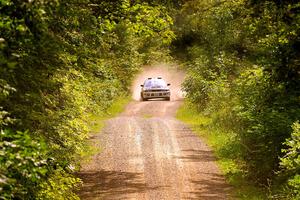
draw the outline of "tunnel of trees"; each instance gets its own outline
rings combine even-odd
[[[90,114],[103,114],[119,95],[128,93],[131,80],[143,65],[162,59],[179,60],[189,73],[183,86],[187,94],[187,101],[195,106],[197,110],[212,118],[214,125],[227,130],[233,135],[233,145],[237,145],[239,150],[233,154],[235,160],[240,164],[247,179],[254,184],[277,188],[273,196],[290,199],[297,199],[300,195],[300,94],[300,3],[295,0],[237,0],[233,1],[219,0],[154,0],[115,0],[111,1],[93,0],[0,0],[0,189],[1,199],[77,199],[76,190],[80,185],[80,180],[73,174],[80,168],[78,161],[87,147]]]

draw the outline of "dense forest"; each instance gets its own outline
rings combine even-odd
[[[231,146],[239,151],[230,152],[232,157],[242,168],[244,174],[251,182],[263,187],[277,189],[269,198],[280,199],[299,199],[300,193],[300,131],[299,127],[300,107],[300,3],[296,1],[263,0],[209,1],[191,0],[184,4],[177,16],[174,29],[177,37],[174,43],[177,53],[185,60],[188,67],[188,77],[183,87],[187,92],[188,100],[197,107],[198,111],[211,118],[214,126],[227,131],[231,136]]]
[[[74,174],[81,166],[78,162],[88,145],[90,115],[105,113],[116,98],[127,93],[132,80],[143,64],[172,57],[181,62],[188,72],[183,88],[187,93],[187,101],[197,108],[198,112],[210,117],[216,127],[226,130],[232,135],[232,145],[236,145],[239,150],[232,155],[242,168],[245,177],[255,186],[272,188],[270,198],[279,199],[299,199],[300,193],[300,90],[300,4],[297,0],[282,1],[278,0],[237,0],[233,1],[211,0],[191,0],[173,1],[163,0],[147,1],[115,0],[111,1],[93,0],[0,0],[0,164],[0,199],[77,199],[76,190],[81,182]]]
[[[0,73],[0,125],[1,130],[0,187],[1,199],[78,199],[74,191],[81,181],[72,174],[78,169],[78,160],[86,148],[89,129],[88,115],[104,112],[117,97],[127,92],[132,78],[142,65],[156,58],[163,56],[164,50],[170,43],[175,36],[171,30],[172,20],[163,6],[152,6],[146,3],[131,3],[125,0],[118,1],[76,0],[36,0],[32,1],[14,0],[0,0],[0,60],[1,64]]]

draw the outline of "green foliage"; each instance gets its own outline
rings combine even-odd
[[[285,143],[284,143],[287,147],[287,148],[282,150],[285,155],[281,160],[281,166],[287,170],[295,174],[299,172],[300,168],[300,157],[299,153],[300,147],[300,126],[299,122],[297,122],[293,124],[293,131],[291,135],[291,138],[287,139]]]
[[[287,198],[292,199],[299,199],[300,193],[300,152],[299,154],[300,148],[300,126],[299,122],[297,122],[292,125],[293,131],[291,135],[291,138],[287,139],[285,143],[283,143],[287,146],[286,148],[282,150],[285,155],[280,159],[280,165],[282,169],[281,174],[283,174],[288,177],[287,184],[288,188],[287,193]]]
[[[235,140],[241,144],[241,152],[236,159],[243,162],[243,173],[256,184],[262,184],[269,188],[282,174],[274,175],[279,170],[282,153],[283,143],[292,133],[291,125],[300,118],[299,94],[300,88],[299,60],[300,28],[299,2],[293,1],[274,1],[270,0],[260,1],[245,0],[235,1],[203,1],[193,0],[185,3],[175,24],[175,31],[178,39],[173,43],[177,51],[182,49],[187,52],[186,61],[189,73],[184,85],[189,100],[205,115],[211,117],[215,126],[227,132],[235,132],[237,136]]]
[[[199,112],[197,107],[193,104],[186,101],[179,109],[176,114],[176,117],[189,125],[195,133],[207,142],[213,150],[214,153],[217,159],[217,163],[225,176],[227,181],[235,188],[231,191],[233,196],[239,199],[243,199],[247,200],[251,199],[255,200],[267,198],[265,191],[258,187],[256,187],[249,183],[249,182],[244,175],[243,168],[244,164],[242,160],[236,158],[240,158],[243,147],[239,141],[236,133],[229,131],[216,127],[212,117],[206,116]]]
[[[8,175],[17,180],[16,185],[14,181],[7,183],[4,193],[5,198],[13,198],[12,195],[24,195],[16,198],[27,199],[77,199],[73,189],[80,183],[72,174],[70,167],[77,169],[79,157],[83,154],[86,148],[90,130],[89,115],[105,113],[119,96],[127,92],[134,74],[139,71],[141,65],[153,59],[155,55],[152,51],[159,52],[164,50],[175,36],[171,30],[172,21],[163,5],[150,5],[144,2],[132,2],[128,0],[105,1],[89,0],[24,1],[2,0],[0,6],[0,130],[5,130],[25,138],[24,151],[28,148],[29,154],[35,159],[42,159],[51,158],[51,162],[44,163],[48,173],[42,174],[41,178],[23,178],[26,184],[19,184],[17,176],[22,173],[22,168],[16,168],[10,172],[3,168],[4,163],[15,162],[13,155],[18,153],[10,150],[10,156],[1,161],[1,176]],[[15,138],[1,137],[1,144],[6,144],[15,140]],[[36,177],[35,172],[28,170],[28,176]],[[37,139],[29,143],[27,137]],[[26,155],[21,154],[21,159],[27,159]],[[31,170],[39,170],[38,165]]]
[[[39,186],[41,188],[35,198],[39,200],[50,200],[54,199],[61,200],[67,200],[65,199],[72,200],[79,200],[79,198],[74,192],[80,186],[81,182],[81,180],[73,175],[61,169],[56,169],[54,173],[49,176],[48,175],[47,181],[41,182]]]
[[[45,180],[45,178],[49,172],[47,160],[47,150],[45,142],[38,139],[33,139],[27,131],[23,132],[14,132],[10,130],[1,130],[0,137],[0,172],[1,174],[0,179],[0,183],[1,199],[17,199],[34,198],[37,191],[35,189],[38,184]]]

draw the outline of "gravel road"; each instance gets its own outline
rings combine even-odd
[[[184,73],[177,70],[161,65],[147,68],[135,79],[132,88],[134,101],[130,103],[122,114],[115,118],[108,120],[103,131],[93,137],[95,144],[100,144],[103,149],[99,154],[95,155],[89,163],[84,164],[79,175],[82,179],[84,184],[78,195],[84,200],[109,199],[166,200],[189,199],[202,199],[207,200],[228,199],[230,187],[225,182],[215,162],[216,161],[210,149],[203,141],[193,134],[189,128],[181,122],[175,119],[175,115],[176,111],[182,102],[182,97],[180,86],[184,77]],[[161,76],[169,83],[171,83],[171,101],[160,101],[156,100],[143,102],[139,101],[139,96],[140,86],[146,78],[152,76]]]

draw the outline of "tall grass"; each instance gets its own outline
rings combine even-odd
[[[106,120],[113,117],[117,116],[120,113],[124,111],[126,105],[132,100],[130,96],[126,95],[121,95],[121,96],[117,98],[107,110],[107,111],[96,114],[91,114],[88,119],[89,120],[89,124],[90,132],[92,133],[96,133],[100,132],[103,127],[104,127],[105,121]]]

